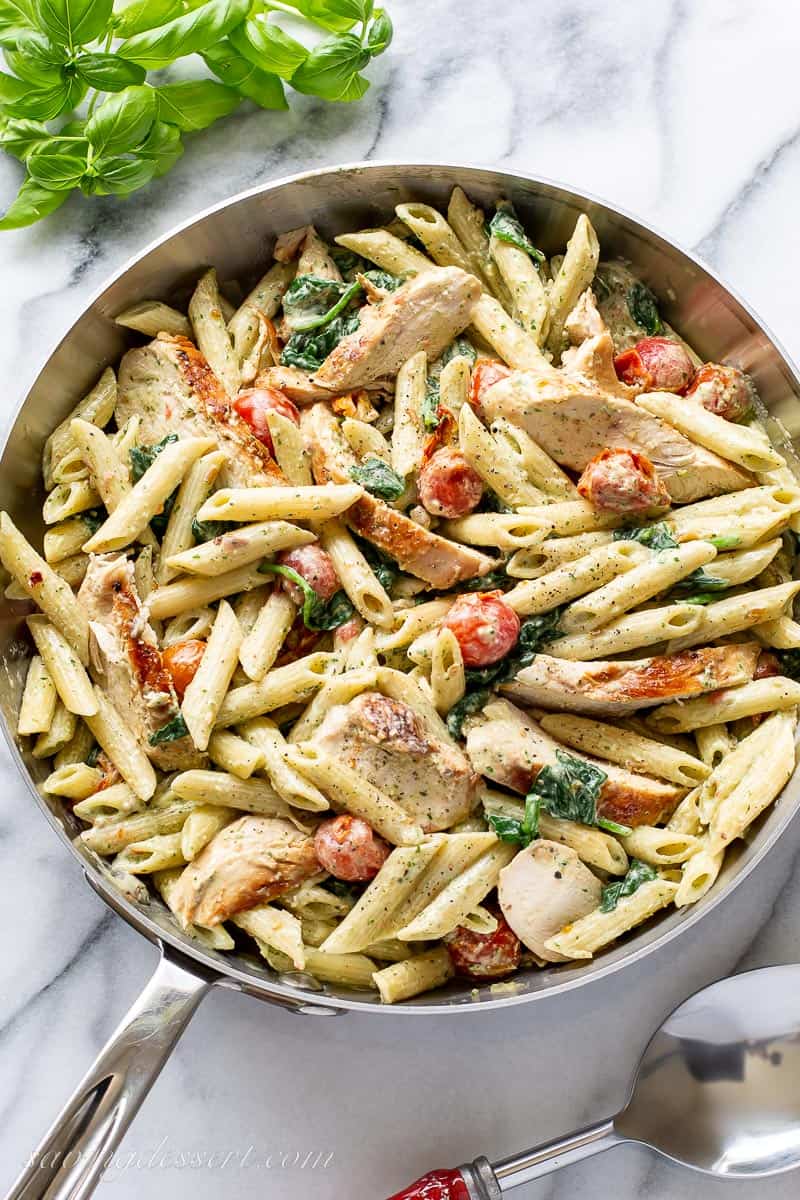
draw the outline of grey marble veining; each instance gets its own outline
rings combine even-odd
[[[372,70],[373,88],[361,105],[328,108],[299,95],[290,114],[241,113],[191,141],[183,159],[167,177],[127,201],[72,202],[38,228],[0,237],[0,419],[4,423],[47,352],[104,278],[144,244],[198,209],[243,188],[293,171],[358,158],[451,159],[532,171],[595,193],[636,213],[701,253],[750,301],[795,357],[800,357],[795,297],[800,260],[796,213],[800,166],[800,122],[796,84],[800,47],[800,13],[780,0],[565,1],[548,6],[525,0],[387,0],[398,30],[393,48]],[[213,994],[204,1002],[110,1168],[100,1194],[120,1200],[219,1200],[378,1200],[428,1167],[453,1163],[483,1151],[494,1158],[610,1113],[624,1101],[628,1076],[650,1031],[688,992],[730,971],[798,958],[799,821],[727,904],[660,954],[582,992],[504,1013],[409,1020],[388,1014],[313,1021],[292,1016],[235,994]],[[0,989],[0,1186],[6,1186],[154,966],[154,951],[101,905],[29,802],[4,753],[0,755],[0,866],[6,915]],[[797,1178],[717,1185],[628,1147],[519,1191],[520,1200],[587,1200],[603,1193],[624,1200],[786,1200],[797,1195]],[[9,201],[17,185],[17,164],[1,159],[0,201]]]

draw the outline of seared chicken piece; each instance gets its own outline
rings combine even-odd
[[[433,268],[411,279],[378,303],[361,309],[359,328],[341,340],[315,373],[314,382],[335,390],[348,390],[366,387],[378,380],[394,377],[404,362],[421,349],[425,350],[429,361],[433,361],[470,322],[473,307],[481,295],[481,285],[475,277],[456,267]]]
[[[530,665],[522,669],[511,683],[502,686],[503,692],[524,703],[550,709],[615,716],[623,715],[672,700],[683,699],[748,682],[753,678],[760,650],[756,642],[686,650],[676,654],[632,660],[583,662],[565,660],[537,653]]]
[[[476,778],[464,753],[454,743],[436,738],[426,728],[419,716],[406,704],[374,692],[364,692],[347,704],[332,707],[312,739],[323,753],[352,768],[399,805],[428,832],[443,830],[466,817],[474,805]]]
[[[487,573],[496,564],[488,556],[433,533],[376,497],[366,494],[344,513],[344,519],[354,531],[395,559],[402,569],[438,588],[446,589],[463,580]],[[312,457],[312,470],[317,483],[351,483],[349,469],[358,463],[341,431],[337,419],[327,404],[317,404],[303,413],[301,426]]]
[[[591,288],[587,288],[581,295],[578,301],[566,319],[564,328],[572,345],[579,345],[587,339],[601,334],[607,331],[605,323],[598,310],[595,297]],[[568,350],[562,354],[562,363],[569,363],[567,356],[572,352]]]
[[[133,564],[125,558],[114,555],[92,555],[78,594],[79,602],[89,618],[90,644],[90,665],[94,676],[104,687],[111,701],[154,763],[163,770],[182,770],[199,765],[203,759],[187,736],[152,746],[148,740],[177,716],[180,710],[170,674],[163,664],[155,634],[148,622],[135,586]]]
[[[282,473],[264,445],[255,437],[247,423],[233,408],[229,398],[201,352],[187,338],[161,335],[146,346],[127,352],[119,366],[118,399],[115,414],[120,425],[135,414],[141,418],[139,441],[149,444],[157,443],[170,433],[186,436],[215,437],[227,460],[217,479],[221,487],[244,487],[285,483]]]
[[[664,815],[672,812],[686,791],[666,782],[630,772],[614,764],[598,760],[562,745],[552,738],[527,714],[506,701],[496,700],[487,705],[482,716],[471,719],[465,725],[467,754],[475,770],[493,782],[522,794],[526,794],[542,767],[556,764],[556,751],[560,750],[600,768],[608,776],[601,789],[597,807],[599,816],[630,826],[655,823]]]
[[[498,883],[498,898],[504,917],[521,942],[539,958],[551,962],[566,961],[563,955],[545,949],[545,943],[565,926],[583,917],[599,905],[602,892],[602,883],[581,860],[575,850],[561,844],[542,839],[538,839],[518,853],[500,873]]]
[[[315,383],[310,374],[296,367],[276,365],[261,371],[252,385],[257,388],[262,387],[278,389],[296,404],[307,405],[316,401],[330,398],[331,390]]]
[[[245,815],[220,831],[185,869],[175,886],[170,905],[184,927],[190,924],[213,927],[238,912],[269,901],[290,890],[320,870],[312,837],[300,831],[287,819]]]
[[[527,432],[558,463],[580,473],[603,449],[631,449],[645,454],[655,467],[674,502],[683,503],[748,487],[754,482],[748,472],[693,443],[666,422],[637,407],[634,401],[637,391],[618,381],[614,367],[614,348],[609,332],[605,329],[568,352],[564,367],[558,370],[543,361],[541,367],[515,373],[491,387],[482,398],[482,408],[487,419],[505,418]]]

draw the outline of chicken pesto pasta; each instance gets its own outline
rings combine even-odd
[[[135,343],[48,438],[43,459],[45,536],[40,550],[0,513],[0,553],[10,597],[31,603],[25,627],[31,648],[17,731],[51,768],[42,788],[73,812],[80,846],[136,901],[163,904],[184,934],[210,949],[259,955],[274,969],[399,1002],[460,976],[489,985],[525,968],[584,962],[664,909],[694,904],[714,885],[728,849],[777,798],[793,772],[800,689],[800,622],[794,621],[800,482],[789,440],[775,446],[752,381],[734,364],[705,363],[661,318],[656,297],[625,262],[605,259],[590,221],[582,214],[568,243],[548,259],[503,198],[486,214],[456,188],[445,215],[423,203],[401,203],[386,226],[344,233],[307,226],[280,234],[262,279],[245,281],[237,309],[207,268],[184,310],[154,295],[117,317]]]

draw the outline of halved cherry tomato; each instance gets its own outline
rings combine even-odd
[[[693,378],[694,368],[687,352],[680,344],[666,337],[649,337],[640,340],[635,346],[615,357],[614,364],[618,378],[628,385],[637,386],[649,391],[668,391],[682,393]]]
[[[247,423],[255,436],[267,449],[272,456],[274,449],[272,439],[267,421],[267,414],[276,413],[299,425],[300,418],[299,412],[295,405],[278,389],[267,387],[255,387],[241,391],[232,405],[236,411]]]
[[[641,513],[654,508],[669,507],[671,498],[661,479],[657,476],[652,463],[646,455],[625,448],[605,449],[587,464],[577,485],[579,493],[596,508],[604,511],[618,513]]]
[[[472,372],[468,397],[469,404],[480,413],[484,394],[494,385],[511,374],[511,370],[498,360],[481,359],[476,364]]]
[[[206,641],[199,639],[187,639],[172,644],[163,651],[162,656],[163,663],[170,675],[178,698],[182,700],[187,687],[194,677],[199,667],[206,649]]]
[[[711,363],[706,363],[698,369],[685,394],[698,402],[707,410],[730,421],[737,421],[742,419],[752,407],[755,391],[750,379],[742,371],[730,366]]]
[[[419,472],[417,481],[419,498],[427,511],[433,515],[448,518],[457,518],[472,512],[480,502],[484,489],[483,481],[458,448],[454,446],[446,446],[436,451],[424,464]]]
[[[520,959],[520,941],[501,914],[496,914],[498,922],[497,930],[490,934],[479,934],[460,925],[444,939],[456,974],[476,978],[500,978],[516,970]]]
[[[461,595],[457,598],[443,622],[444,627],[451,629],[459,643],[464,663],[467,667],[480,667],[489,665],[500,660],[516,645],[520,630],[520,621],[516,613],[504,600],[500,591]]]
[[[330,555],[317,543],[310,544],[280,553],[277,560],[281,564],[291,568],[305,580],[323,600],[330,599],[340,587],[340,582]],[[281,578],[281,585],[297,604],[303,604],[304,595],[298,585],[286,578]]]
[[[320,823],[315,835],[315,850],[321,866],[332,875],[344,881],[365,881],[374,877],[389,856],[390,848],[375,832],[367,822],[358,817],[343,814]]]

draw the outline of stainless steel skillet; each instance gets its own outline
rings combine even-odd
[[[385,220],[400,201],[423,198],[443,207],[455,183],[484,206],[500,195],[509,195],[547,253],[561,250],[580,212],[587,211],[598,232],[605,256],[626,256],[659,295],[665,316],[706,358],[733,362],[753,375],[765,405],[800,433],[800,376],[754,314],[697,260],[634,219],[594,199],[533,178],[458,165],[377,163],[359,164],[298,175],[248,191],[205,212],[155,243],[122,269],[101,290],[52,353],[27,397],[22,400],[0,461],[0,504],[33,540],[40,539],[40,455],[44,439],[107,364],[116,362],[128,343],[112,316],[139,299],[181,294],[206,264],[215,264],[221,280],[250,279],[266,261],[273,234],[311,221],[330,233]],[[163,952],[157,971],[85,1077],[11,1193],[15,1200],[50,1200],[88,1196],[200,1000],[211,985],[236,989],[304,1014],[326,1016],[353,1009],[380,1013],[380,1005],[370,996],[316,983],[307,977],[281,977],[253,957],[209,951],[184,937],[157,899],[146,905],[127,900],[72,841],[79,830],[67,810],[38,791],[47,769],[15,744],[17,706],[29,651],[19,635],[26,607],[0,598],[0,723],[31,794],[100,897]],[[530,1002],[589,984],[665,946],[718,905],[749,874],[788,825],[800,794],[800,782],[795,778],[747,843],[730,855],[715,889],[693,909],[673,912],[652,923],[588,966],[535,971],[519,976],[516,993],[501,996],[457,982],[427,997],[391,1008],[393,1013],[450,1014]]]

